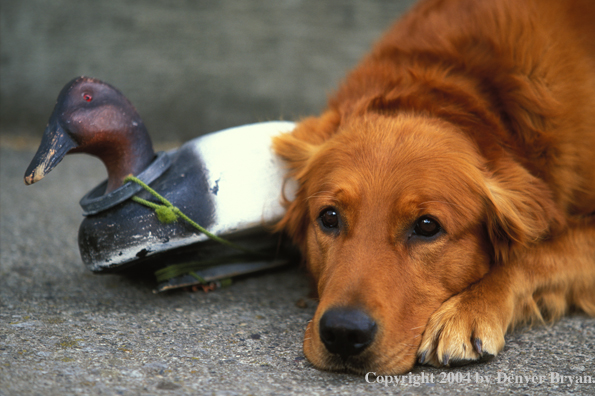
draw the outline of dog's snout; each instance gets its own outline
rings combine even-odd
[[[373,341],[377,328],[375,321],[365,312],[360,309],[346,308],[332,308],[325,312],[319,323],[319,331],[321,340],[329,352],[345,357],[356,355],[362,352]]]

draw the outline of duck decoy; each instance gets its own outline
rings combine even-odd
[[[25,174],[25,184],[32,184],[39,181],[69,153],[85,153],[98,157],[107,167],[108,178],[84,196],[80,202],[85,217],[79,228],[78,241],[82,260],[91,271],[98,273],[122,272],[139,274],[158,270],[159,291],[212,281],[285,264],[288,260],[279,248],[279,237],[269,234],[270,226],[283,216],[282,193],[291,196],[293,186],[284,186],[284,167],[282,162],[271,150],[271,138],[277,134],[292,131],[294,123],[282,121],[251,124],[208,134],[194,139],[171,151],[155,153],[148,133],[142,120],[133,106],[120,91],[105,82],[87,77],[80,77],[71,81],[61,90],[38,149]],[[158,204],[158,200],[139,184],[124,179],[133,174],[190,219],[204,228],[205,233],[197,231],[190,223],[183,221],[163,222],[153,208],[138,203],[143,200]],[[232,247],[212,240],[208,235],[229,240]]]

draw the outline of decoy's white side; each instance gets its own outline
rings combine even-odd
[[[290,132],[295,128],[295,123],[279,121],[259,123],[237,127],[206,135],[191,141],[198,156],[203,162],[215,209],[215,222],[208,230],[218,235],[226,235],[259,226],[272,224],[281,219],[285,211],[282,205],[281,192],[286,171],[281,159],[274,154],[271,147],[272,138],[281,133]],[[285,187],[285,195],[291,199],[296,185],[290,184]]]

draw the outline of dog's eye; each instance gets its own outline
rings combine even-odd
[[[322,226],[328,229],[333,229],[338,227],[339,223],[339,216],[337,212],[334,208],[326,208],[320,213],[319,218]]]
[[[441,226],[437,221],[432,218],[427,216],[423,216],[417,220],[415,225],[414,232],[417,235],[425,237],[431,237],[437,234],[441,230]]]

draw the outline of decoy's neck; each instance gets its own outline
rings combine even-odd
[[[137,122],[131,128],[117,131],[117,133],[101,133],[97,134],[104,138],[99,141],[82,142],[78,147],[72,149],[70,153],[87,153],[98,157],[104,164],[108,173],[108,182],[105,194],[115,190],[123,185],[123,180],[130,175],[137,175],[147,168],[154,159],[155,155],[150,138],[142,122]]]

